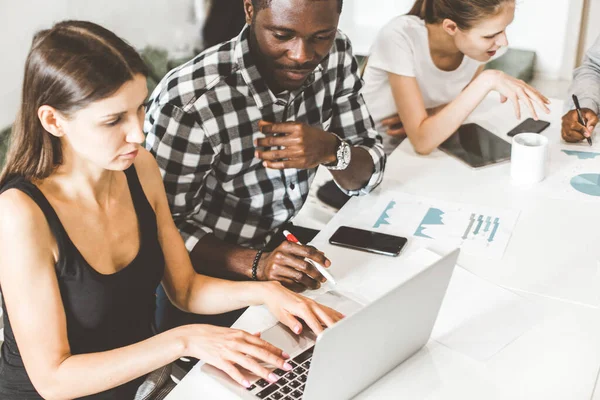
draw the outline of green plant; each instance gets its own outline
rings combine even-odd
[[[0,168],[4,165],[5,157],[8,145],[10,130],[12,129],[8,128],[7,129],[0,131]]]

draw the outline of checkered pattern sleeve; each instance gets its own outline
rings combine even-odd
[[[343,71],[336,90],[333,108],[333,116],[330,131],[345,139],[351,145],[360,147],[366,150],[372,158],[374,166],[373,172],[369,181],[364,187],[358,190],[350,191],[346,190],[340,186],[343,191],[349,195],[361,195],[366,194],[373,190],[382,181],[386,158],[383,148],[381,137],[374,128],[374,124],[360,91],[363,83],[358,74],[358,63],[353,55],[350,40],[340,33],[334,45],[341,57],[337,68]]]
[[[202,237],[208,233],[212,233],[212,229],[202,224],[198,215],[200,211],[199,200],[203,194],[204,187],[203,183],[211,170],[218,152],[201,125],[195,113],[189,113],[170,103],[161,104],[155,98],[149,105],[145,122],[146,140],[146,147],[155,157],[160,168],[168,200],[173,218],[185,242],[186,247],[190,252]]]

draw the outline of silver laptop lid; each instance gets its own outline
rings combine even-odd
[[[346,318],[320,335],[316,343],[303,400],[347,399],[356,395],[423,347],[428,341],[443,300],[459,254],[457,249],[425,269],[358,312]]]

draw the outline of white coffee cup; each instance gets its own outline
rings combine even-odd
[[[548,139],[540,134],[536,133],[521,133],[514,136],[512,140],[511,157],[511,177],[513,182],[520,185],[526,185],[536,183],[542,181],[545,177],[547,158]]]

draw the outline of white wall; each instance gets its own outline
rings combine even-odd
[[[24,63],[34,32],[51,26],[53,22],[65,19],[84,19],[96,22],[112,30],[138,48],[151,44],[159,45],[171,49],[175,49],[175,43],[190,37],[192,42],[197,32],[194,25],[193,0],[104,0],[100,1],[80,0],[0,0],[0,88],[0,129],[13,121],[19,101]]]
[[[537,56],[536,71],[542,78],[571,80],[573,67],[575,67],[583,6],[583,0],[518,0],[515,20],[508,30],[510,45],[517,48],[529,49],[535,51]]]
[[[534,50],[537,55],[536,72],[544,78],[557,79],[570,79],[571,71],[574,66],[577,49],[579,30],[583,0],[517,0],[517,6],[515,19],[508,29],[508,36],[511,47]],[[347,0],[341,22],[341,28],[351,37],[356,51],[363,54],[367,53],[371,43],[379,28],[395,15],[406,13],[413,4],[413,0]]]

